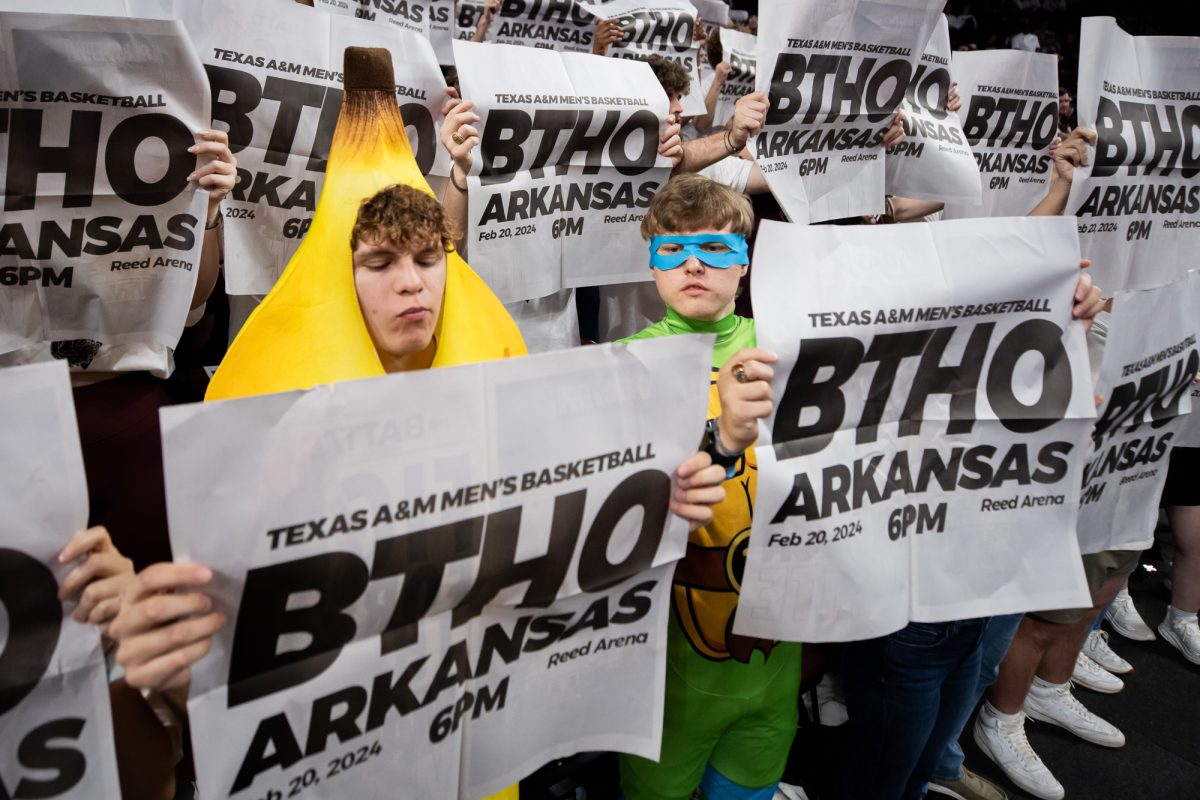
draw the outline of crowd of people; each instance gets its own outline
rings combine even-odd
[[[74,395],[87,478],[91,528],[68,538],[58,559],[75,565],[62,582],[60,598],[74,604],[74,617],[97,626],[111,655],[119,765],[126,798],[187,796],[191,783],[186,710],[190,669],[210,652],[214,634],[229,622],[204,591],[215,576],[205,565],[173,561],[168,534],[158,409],[202,398],[206,367],[219,362],[227,344],[228,314],[222,279],[222,201],[236,185],[236,160],[224,131],[196,133],[194,180],[209,193],[208,219],[189,325],[175,353],[176,373],[167,382],[145,373],[73,373]],[[1115,651],[1102,620],[1121,636],[1144,640],[1155,635],[1133,607],[1126,587],[1140,552],[1110,551],[1083,557],[1091,607],[932,623],[914,622],[888,636],[840,645],[837,660],[854,760],[839,785],[848,800],[945,796],[967,800],[1004,798],[1004,788],[967,768],[959,741],[969,724],[983,753],[1022,791],[1051,800],[1066,792],[1025,736],[1026,718],[1049,722],[1095,744],[1119,748],[1125,741],[1119,728],[1088,710],[1072,686],[1116,693],[1133,667]],[[725,125],[712,123],[717,91],[705,94],[706,116],[682,117],[682,98],[692,89],[690,75],[676,61],[651,57],[651,66],[670,103],[659,151],[673,165],[672,177],[654,197],[640,226],[660,315],[623,342],[699,331],[715,334],[709,416],[697,453],[679,465],[671,509],[690,524],[688,553],[676,567],[677,604],[701,581],[706,553],[728,551],[750,525],[759,423],[773,413],[774,354],[758,346],[748,281],[756,222],[771,213],[768,183],[746,147],[766,119],[770,101],[761,91],[743,95]],[[619,756],[619,784],[629,800],[775,798],[801,713],[802,645],[746,638],[731,632],[736,606],[694,599],[700,610],[675,610],[669,625],[662,753],[658,760]],[[466,241],[468,180],[481,140],[474,103],[449,86],[439,138],[453,165],[440,199],[407,185],[389,186],[363,202],[348,242],[361,321],[387,374],[427,369],[453,330],[436,337],[452,251],[471,257]],[[1178,545],[1170,607],[1157,632],[1189,661],[1200,666],[1200,511],[1196,450],[1175,449],[1162,502]],[[999,12],[991,4],[950,2],[947,11],[953,45],[960,49],[1008,47],[1072,55],[1076,36],[1050,25],[1066,2],[1012,0]],[[1096,134],[1075,126],[1071,70],[1064,68],[1050,192],[1030,214],[1062,215],[1076,167],[1086,162]],[[645,302],[649,288],[607,287],[577,292],[581,344],[606,340],[598,309],[606,302]],[[1105,301],[1085,270],[1080,273],[1072,314],[1089,327],[1089,342],[1101,348],[1106,329]],[[885,216],[837,221],[842,224],[921,223],[938,219],[941,204],[889,196]],[[715,31],[698,24],[697,35],[717,88],[729,71]],[[592,51],[600,56],[623,35],[620,26],[599,18]],[[483,41],[501,3],[486,0],[475,37]],[[906,136],[898,113],[883,144],[893,146]],[[738,28],[752,34],[758,21],[748,8]]]

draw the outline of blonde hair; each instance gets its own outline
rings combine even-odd
[[[747,197],[729,187],[696,174],[687,174],[674,177],[655,195],[641,224],[641,235],[646,241],[657,235],[709,228],[718,229],[729,227],[731,231],[749,237],[753,227],[753,209]]]

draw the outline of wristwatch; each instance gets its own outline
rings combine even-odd
[[[706,421],[704,437],[700,449],[709,454],[713,463],[724,467],[726,471],[725,480],[733,478],[738,472],[738,465],[744,455],[744,451],[736,452],[730,452],[721,444],[718,425],[718,417]]]

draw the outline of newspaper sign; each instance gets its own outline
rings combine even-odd
[[[0,516],[0,797],[75,800],[120,797],[105,666],[99,634],[91,625],[76,622],[57,595],[61,579],[76,565],[58,563],[58,552],[87,521],[87,492],[67,368],[60,362],[10,368],[0,371],[0,420],[5,421],[0,440],[0,506],[5,510]]]
[[[1072,220],[1050,217],[869,227],[801,226],[763,222],[756,245],[753,285],[759,346],[779,354],[773,388],[777,411],[763,425],[758,446],[759,474],[754,520],[735,633],[794,641],[843,641],[882,636],[912,621],[945,621],[1038,609],[1083,606],[1088,599],[1075,532],[1085,445],[1095,412],[1083,324],[1072,319],[1072,298],[1079,272],[1078,246]],[[796,270],[796,253],[807,254],[804,269]]]
[[[1097,282],[1107,289],[1148,288],[1171,282],[1190,269],[1200,266],[1200,115],[1200,40],[1195,37],[1134,37],[1122,31],[1111,17],[1084,18],[1081,29],[1078,104],[1080,125],[1095,129],[1099,141],[1087,165],[1077,169],[1067,210],[1077,216],[1083,253],[1094,260]]]
[[[932,36],[914,71],[901,107],[905,115],[905,140],[888,150],[885,161],[887,194],[929,200],[958,200],[970,203],[981,201],[981,182],[979,170],[958,118],[947,110],[947,101],[953,81],[949,70],[951,50],[946,17],[940,14]]]
[[[206,658],[193,667],[189,712],[201,791],[206,798],[261,798],[296,793],[311,798],[395,796],[471,800],[504,788],[548,761],[582,750],[618,750],[656,759],[659,753],[671,574],[686,546],[687,524],[669,513],[674,470],[693,451],[705,417],[712,337],[669,337],[649,347],[608,346],[344,383],[312,390],[166,409],[162,414],[168,512],[174,553],[214,569],[213,603],[230,617]]]
[[[1057,79],[1057,61],[1054,55],[1015,50],[974,51],[952,53],[952,69],[962,101],[959,118],[976,160],[981,178],[982,197],[978,203],[947,202],[945,212],[946,219],[1027,215],[1048,192],[1053,168],[1049,147],[1058,134]]]
[[[1192,380],[1200,369],[1200,347],[1197,343],[1196,307],[1200,307],[1200,273],[1194,271],[1170,284],[1154,289],[1116,293],[1096,393],[1105,399],[1093,433],[1094,450],[1085,469],[1078,529],[1081,549],[1085,554],[1107,550],[1143,550],[1153,543],[1160,497],[1165,484],[1171,446],[1190,421]]]
[[[722,0],[693,0],[692,4],[696,7],[703,22],[709,26],[725,26],[729,24],[729,5]]]
[[[614,19],[620,22],[623,33],[622,40],[609,47],[608,56],[645,60],[654,54],[679,63],[691,75],[691,88],[681,99],[684,117],[705,114],[704,93],[700,79],[698,46],[694,37],[697,15],[695,7],[687,0],[607,0],[602,4],[590,4],[586,8],[597,17]]]
[[[757,71],[757,51],[758,45],[756,36],[727,28],[720,28],[717,33],[720,39],[724,61],[730,65],[730,71],[720,89],[714,113],[713,126],[717,127],[725,125],[733,115],[736,103],[741,97],[754,91]]]
[[[455,41],[455,51],[463,97],[475,102],[481,141],[468,178],[468,241],[472,265],[504,303],[546,296],[561,289],[645,279],[647,255],[638,228],[651,199],[670,174],[670,161],[657,153],[668,110],[667,99],[647,63],[523,47]]]
[[[352,16],[363,20],[391,25],[401,30],[417,33],[429,39],[438,62],[445,65],[453,65],[451,46],[454,26],[454,0],[315,0],[315,6],[334,14]]]
[[[605,0],[589,3],[578,0],[504,0],[486,36],[486,41],[551,49],[561,52],[591,53],[595,31],[593,12],[586,6],[603,4]]]
[[[204,63],[212,93],[212,126],[229,132],[230,147],[238,161],[238,184],[222,203],[225,216],[226,290],[233,295],[263,295],[270,290],[307,232],[323,185],[326,160],[341,106],[343,50],[348,46],[382,47],[391,52],[398,103],[421,172],[448,177],[451,162],[438,140],[445,84],[426,36],[407,30],[319,12],[286,0],[207,0],[203,4],[181,0],[129,0],[131,10],[170,13],[183,21]]]
[[[484,0],[457,0],[455,16],[454,37],[461,40],[470,40],[474,35],[484,10]],[[450,57],[453,59],[453,52]]]
[[[204,234],[208,195],[188,177],[198,166],[197,157],[188,151],[209,119],[208,93],[199,61],[180,25],[167,21],[0,12],[0,164],[3,210],[0,220],[0,365],[63,358],[78,370],[149,370],[165,377],[190,307]]]
[[[776,198],[792,222],[817,221],[884,212],[885,179],[883,140],[906,93],[919,55],[928,41],[944,3],[933,0],[855,0],[846,3],[829,0],[765,0],[759,4],[758,89],[768,92],[770,103],[763,130],[753,139],[752,151]]]

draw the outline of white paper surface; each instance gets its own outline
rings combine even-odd
[[[195,43],[213,93],[212,127],[229,132],[231,150],[238,161],[239,185],[222,201],[225,229],[225,279],[227,293],[238,295],[267,294],[306,234],[322,188],[329,148],[341,106],[344,50],[347,46],[381,47],[391,52],[398,102],[419,167],[426,175],[449,176],[450,159],[438,139],[445,85],[426,35],[392,25],[378,25],[301,6],[289,0],[207,0],[203,4],[181,0],[128,0],[131,10],[178,16]]]
[[[0,642],[0,797],[76,800],[120,797],[116,767],[106,671],[96,628],[72,620],[73,605],[62,605],[56,596],[61,580],[76,564],[58,564],[57,553],[87,521],[87,494],[67,367],[60,362],[0,369],[0,509]]]
[[[760,426],[756,510],[735,633],[796,641],[845,641],[881,636],[914,621],[944,621],[1031,610],[1085,606],[1088,597],[1074,531],[1086,441],[1095,411],[1082,323],[1071,321],[1072,296],[1078,276],[1078,245],[1071,219],[1024,218],[885,226],[800,226],[765,222],[758,233],[753,274],[758,346],[779,353],[773,386],[777,412]]]
[[[946,17],[940,15],[935,29],[914,71],[901,107],[905,115],[906,139],[888,151],[885,161],[887,194],[936,201],[959,200],[976,204],[981,198],[981,179],[975,159],[957,116],[947,111],[947,100],[953,80],[949,69],[951,52]]]
[[[988,50],[975,52],[956,52],[952,54],[952,70],[963,103],[958,116],[977,162],[981,179],[982,197],[978,203],[946,202],[945,219],[1024,216],[1044,197],[1049,187],[1053,168],[1049,148],[1057,134],[1058,61],[1054,55],[1015,50]]]
[[[1113,549],[1142,550],[1152,545],[1160,497],[1165,483],[1171,446],[1184,443],[1176,439],[1193,424],[1192,404],[1193,378],[1200,370],[1200,348],[1197,344],[1198,324],[1196,309],[1200,306],[1200,272],[1192,272],[1172,283],[1155,289],[1116,293],[1096,393],[1104,399],[1093,435],[1095,449],[1085,470],[1079,522],[1079,539],[1083,553]]]
[[[1157,287],[1169,283],[1200,265],[1200,134],[1195,121],[1200,111],[1200,37],[1133,37],[1121,30],[1111,17],[1084,18],[1081,31],[1078,96],[1079,124],[1096,130],[1099,142],[1085,166],[1076,170],[1066,213],[1077,214],[1083,255],[1092,259],[1096,282],[1107,290]]]
[[[7,90],[0,99],[0,182],[3,214],[0,218],[0,366],[62,358],[80,371],[148,370],[165,377],[171,369],[171,353],[183,329],[196,280],[207,207],[207,194],[187,178],[199,162],[187,149],[209,121],[208,91],[198,59],[181,27],[174,22],[100,17],[0,12],[0,82]]]
[[[472,265],[504,302],[543,297],[561,289],[635,280],[646,273],[646,249],[638,228],[651,199],[670,174],[670,161],[657,153],[668,101],[648,65],[639,61],[521,47],[455,41],[454,45],[463,97],[474,102],[481,139],[469,178],[468,237]]]
[[[705,417],[712,337],[672,337],[636,345],[599,347],[343,383],[314,390],[166,409],[162,415],[166,485],[173,552],[212,567],[214,604],[230,617],[208,656],[194,667],[189,710],[203,797],[261,797],[299,782],[308,798],[404,796],[471,800],[506,787],[549,760],[583,750],[618,750],[655,758],[659,752],[667,613],[673,562],[685,552],[687,525],[666,512],[674,468],[693,452]],[[333,708],[340,723],[323,722]]]
[[[757,88],[768,92],[771,106],[763,129],[750,144],[771,190],[791,221],[798,223],[883,213],[885,179],[883,139],[903,99],[914,67],[932,32],[943,5],[935,0],[852,0],[837,3],[824,0],[763,0],[759,5]]]

